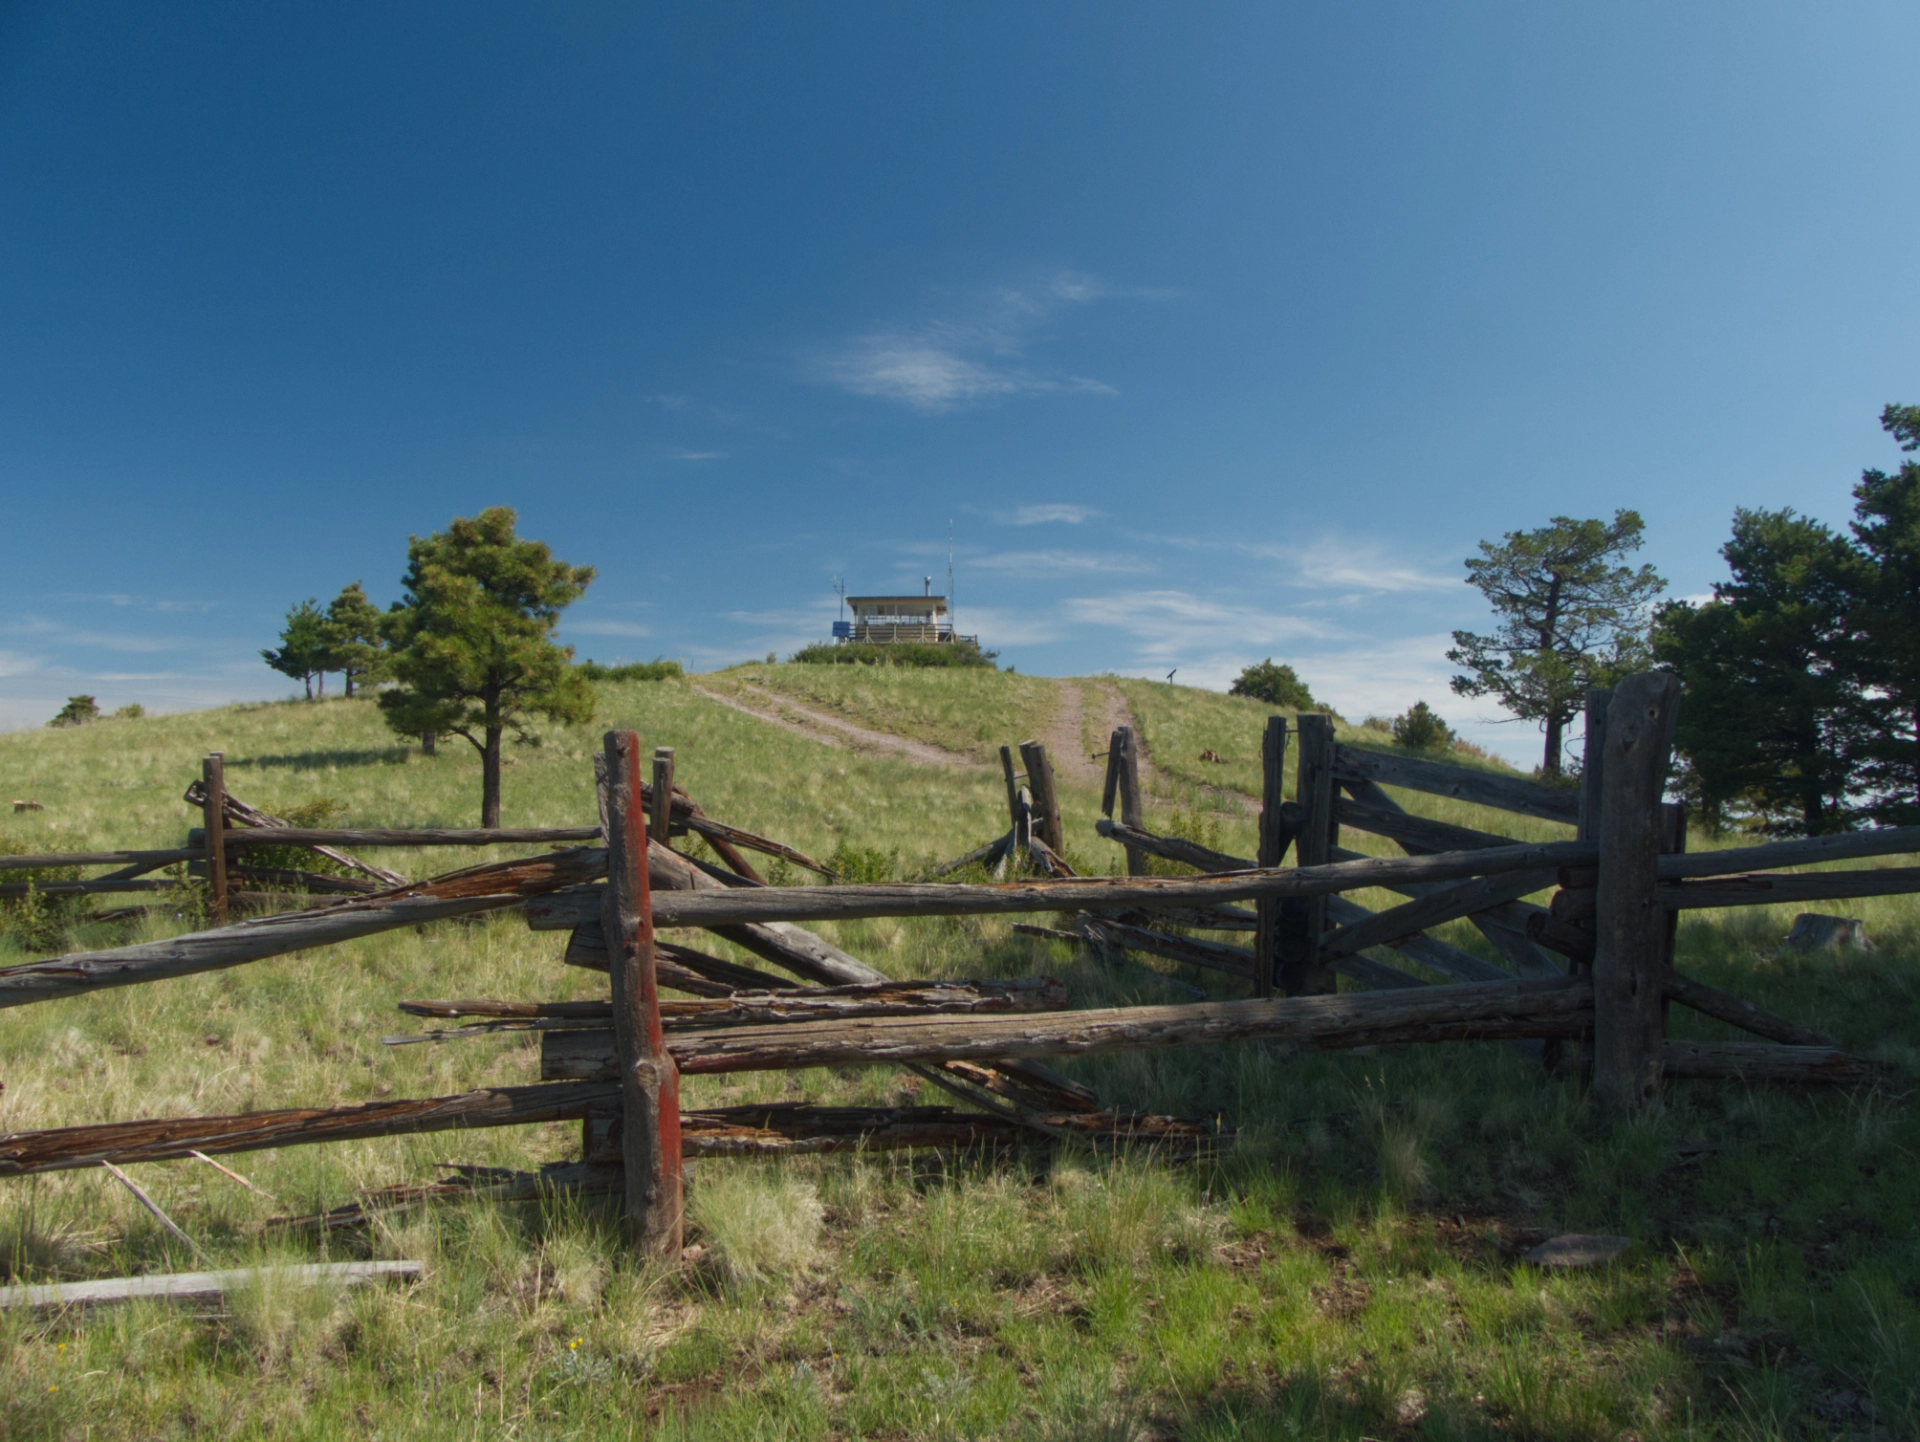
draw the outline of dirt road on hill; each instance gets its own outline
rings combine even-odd
[[[695,682],[691,688],[706,698],[760,720],[829,746],[863,752],[896,755],[925,764],[947,767],[979,764],[974,759],[928,743],[866,728],[845,719],[802,704],[786,696],[743,682],[743,689],[753,695],[758,705],[704,687]]]

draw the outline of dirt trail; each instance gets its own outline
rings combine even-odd
[[[1088,681],[1089,685],[1097,686],[1101,704],[1095,745],[1083,747],[1082,751],[1105,749],[1114,729],[1123,725],[1133,727],[1138,751],[1142,787],[1148,798],[1168,802],[1176,801],[1182,794],[1182,785],[1154,766],[1146,738],[1118,687],[1107,681]],[[1199,783],[1187,783],[1207,792],[1229,800],[1249,814],[1257,814],[1261,808],[1258,799],[1236,790]],[[1095,783],[1104,781],[1104,761],[1089,763],[1096,768]]]
[[[927,743],[873,730],[797,702],[786,696],[743,682],[743,689],[765,702],[763,708],[696,684],[691,688],[705,697],[735,710],[829,746],[896,755],[925,764],[950,767],[980,764],[974,759]]]

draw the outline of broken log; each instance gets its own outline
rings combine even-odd
[[[1777,1043],[1835,1049],[1839,1043],[1816,1029],[1801,1025],[1755,1004],[1670,970],[1666,974],[1663,985],[1665,996],[1703,1014]]]
[[[1767,1043],[1685,1041],[1667,1038],[1663,1045],[1663,1071],[1666,1076],[1759,1082],[1774,1081],[1810,1084],[1858,1085],[1884,1079],[1891,1069],[1861,1057],[1830,1047],[1782,1045]]]
[[[1333,802],[1335,819],[1341,825],[1418,847],[1430,852],[1475,849],[1520,844],[1516,839],[1417,816],[1400,809],[1372,805],[1337,795]]]
[[[0,855],[0,872],[57,867],[120,864],[130,864],[156,867],[181,862],[205,860],[205,850],[199,846],[173,849],[101,851],[95,852]]]
[[[989,886],[925,883],[675,892],[656,897],[656,913],[660,926],[705,926],[909,916],[1009,914],[1045,911],[1114,910],[1165,905],[1214,904],[1270,896],[1316,897],[1341,891],[1403,883],[1451,881],[1473,876],[1547,870],[1591,862],[1596,853],[1592,844],[1562,841],[1417,856],[1384,857],[1275,871],[1248,871],[1175,878],[1082,878],[1067,880],[1026,880]],[[567,929],[594,915],[598,906],[598,888],[586,886],[538,898],[528,905],[528,924],[535,929]]]
[[[419,1279],[424,1265],[415,1261],[361,1261],[280,1266],[271,1268],[163,1274],[0,1288],[0,1309],[27,1307],[41,1310],[95,1305],[139,1299],[207,1301],[250,1287],[275,1285],[351,1287],[377,1281]]]
[[[222,807],[222,833],[229,841],[235,833],[234,828],[283,830],[290,829],[284,819],[260,810],[240,801],[229,792],[224,792]],[[406,885],[406,879],[395,873],[362,861],[346,853],[332,850],[325,846],[313,846],[314,850],[343,866],[394,886]],[[204,781],[194,781],[187,789],[183,800],[204,812],[206,795]],[[205,833],[203,829],[198,835],[189,831],[188,843],[205,846]]]
[[[221,1116],[132,1121],[0,1134],[0,1176],[98,1166],[103,1160],[124,1164],[189,1157],[195,1151],[212,1154],[479,1127],[532,1124],[583,1117],[590,1108],[617,1107],[620,1089],[613,1084],[571,1083],[492,1088],[435,1098],[377,1102],[333,1108],[300,1108]]]
[[[1574,826],[1578,820],[1579,793],[1576,789],[1553,787],[1526,779],[1452,765],[1365,750],[1342,744],[1335,748],[1335,778],[1343,782],[1350,779],[1409,789]]]
[[[312,909],[244,920],[227,926],[160,941],[80,953],[0,970],[0,1007],[16,1006],[79,993],[220,969],[426,922],[514,906],[534,895],[572,885],[605,869],[603,852],[575,850],[469,868],[400,890]]]
[[[662,1024],[670,1029],[739,1024],[787,1024],[809,1020],[967,1013],[1021,1013],[1065,1010],[1069,999],[1065,985],[1051,979],[1008,982],[895,982],[843,988],[797,988],[758,993],[735,993],[726,998],[659,1002]],[[611,1025],[610,1003],[518,1003],[474,1001],[458,1002],[401,1003],[401,1010],[418,1015],[487,1018],[482,1024],[419,1036],[381,1039],[391,1045],[514,1031],[575,1029]]]
[[[1323,935],[1320,952],[1330,958],[1355,954],[1371,946],[1389,944],[1443,922],[1469,916],[1491,907],[1513,901],[1553,884],[1555,872],[1549,868],[1473,879],[1436,890],[1360,922]]]
[[[1080,1055],[1100,1051],[1264,1039],[1318,1050],[1404,1042],[1579,1035],[1591,1025],[1591,990],[1582,981],[1568,980],[1494,983],[1293,998],[1075,1011],[1028,1017],[891,1018],[679,1033],[667,1041],[684,1074],[932,1061]],[[612,1067],[611,1033],[551,1032],[543,1037],[542,1076],[596,1078]]]

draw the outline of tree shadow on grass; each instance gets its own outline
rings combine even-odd
[[[241,758],[228,758],[228,769],[286,769],[300,771],[356,766],[404,764],[413,752],[407,744],[388,747],[368,748],[348,748],[285,754],[272,754]]]

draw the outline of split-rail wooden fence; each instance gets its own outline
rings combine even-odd
[[[1662,802],[1678,691],[1672,677],[1650,672],[1588,697],[1586,764],[1577,790],[1335,743],[1327,717],[1269,720],[1257,857],[1237,858],[1147,829],[1137,736],[1115,732],[1098,832],[1127,848],[1128,875],[1077,877],[1064,860],[1059,802],[1043,747],[1022,745],[1023,776],[1003,750],[1011,826],[1007,835],[954,861],[1000,864],[1024,848],[1040,875],[992,883],[766,886],[740,851],[757,850],[826,870],[794,849],[710,819],[674,783],[672,752],[655,751],[647,783],[638,736],[613,731],[596,763],[600,825],[566,832],[431,832],[449,845],[512,839],[599,842],[481,866],[160,941],[65,956],[0,971],[0,1008],[227,967],[432,920],[520,907],[533,929],[568,931],[567,962],[608,971],[608,997],[596,1002],[422,1001],[406,1011],[465,1024],[396,1043],[523,1030],[541,1034],[541,1082],[418,1100],[82,1126],[0,1135],[0,1175],[445,1129],[579,1119],[582,1160],[491,1187],[500,1196],[565,1185],[621,1191],[634,1245],[653,1255],[678,1250],[685,1158],[913,1146],[998,1145],[1029,1137],[1146,1142],[1192,1152],[1207,1130],[1178,1120],[1116,1114],[1043,1060],[1108,1050],[1263,1038],[1313,1050],[1435,1041],[1539,1041],[1556,1067],[1590,1067],[1596,1103],[1621,1118],[1654,1103],[1664,1075],[1859,1083],[1879,1070],[1810,1029],[1674,971],[1672,922],[1679,909],[1920,891],[1920,867],[1776,875],[1784,867],[1920,851],[1920,828],[1893,829],[1686,855],[1684,817]],[[1136,950],[1231,973],[1251,981],[1252,999],[1073,1011],[1054,982],[896,982],[798,923],[874,916],[1059,914],[1072,928],[1025,927],[1096,946]],[[685,1109],[677,1098],[681,1074],[885,1064],[908,1067],[972,1107]],[[235,809],[216,756],[192,795],[206,819],[197,846],[216,900],[244,875],[230,857],[250,843],[320,847],[422,845],[425,832],[277,828]],[[1533,843],[1406,814],[1385,787],[1427,792],[1568,825],[1571,839]],[[1763,1039],[1747,1043],[1678,1042],[1664,1036],[1669,1003],[1683,1003]],[[657,933],[702,927],[809,983],[801,987]],[[1459,917],[1480,928],[1503,967],[1426,934]],[[1338,846],[1342,826],[1390,838],[1404,854],[1369,858]],[[708,866],[668,844],[689,831],[704,836],[727,866]],[[1373,887],[1409,898],[1376,914],[1342,895]],[[1187,863],[1197,875],[1145,875],[1149,855]],[[1294,798],[1281,789],[1288,740],[1299,744]],[[146,864],[156,853],[93,853],[100,863]],[[453,1183],[383,1193],[386,1199],[444,1194]],[[1191,934],[1252,932],[1251,949]],[[1546,908],[1522,899],[1554,887]],[[1339,973],[1367,988],[1339,993]]]

